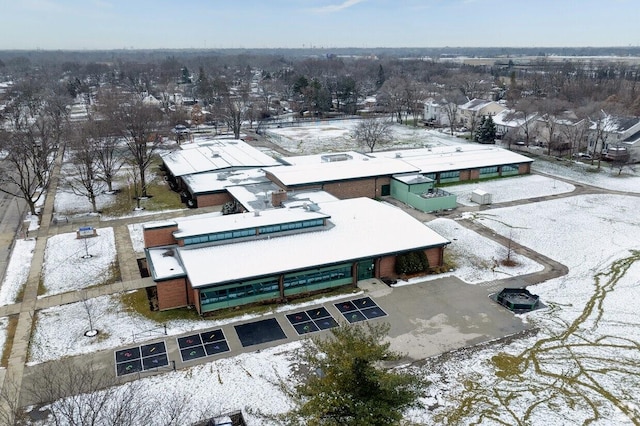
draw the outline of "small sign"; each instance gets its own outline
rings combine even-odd
[[[85,227],[80,227],[77,232],[77,237],[80,238],[92,237],[96,235],[95,229],[93,227],[87,226]]]

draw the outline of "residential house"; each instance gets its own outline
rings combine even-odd
[[[446,100],[437,101],[435,98],[430,98],[424,101],[424,111],[423,113],[424,121],[429,124],[439,126],[450,126],[450,119],[449,115],[447,111],[447,104]]]
[[[538,117],[537,113],[530,114],[526,115],[522,112],[509,109],[505,109],[492,117],[493,120],[496,127],[496,136],[499,140],[508,135],[512,141],[521,141],[528,142],[529,138],[535,136],[532,134],[535,121]]]
[[[566,151],[572,149],[577,151],[582,149],[582,140],[575,140],[575,134],[579,133],[580,127],[585,125],[585,120],[578,118],[574,111],[567,110],[555,115],[549,115],[539,116],[535,122],[536,145],[547,147],[550,145],[554,149],[558,151]]]
[[[506,107],[494,101],[490,101],[481,99],[474,99],[462,105],[458,106],[458,122],[468,129],[473,130],[479,125],[481,117],[486,116],[494,116],[500,112],[507,109]]]
[[[599,153],[601,148],[605,157],[610,157],[613,152],[627,156],[631,162],[640,162],[640,117],[635,117],[615,116],[607,114],[603,111],[600,119],[595,121],[591,121],[589,128],[589,152]],[[604,146],[600,145],[604,142]]]

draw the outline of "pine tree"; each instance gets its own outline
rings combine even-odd
[[[496,129],[495,124],[491,116],[483,116],[481,119],[478,130],[475,135],[475,141],[481,143],[494,143],[496,135]]]
[[[412,372],[388,369],[381,366],[383,362],[400,360],[401,355],[390,350],[390,342],[381,343],[389,331],[389,324],[367,324],[343,326],[332,329],[332,335],[325,339],[316,339],[300,354],[298,360],[306,372],[294,395],[297,407],[284,418],[286,424],[359,426],[363,425],[378,426],[399,424],[406,409],[421,406],[420,399],[425,384],[424,380]]]
[[[378,75],[376,81],[376,89],[380,89],[384,83],[386,79],[385,73],[383,68],[382,65],[383,64],[380,64],[378,70]]]

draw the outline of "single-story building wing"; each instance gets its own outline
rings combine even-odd
[[[168,222],[144,224],[144,232],[147,261],[157,286],[158,307],[163,310],[192,304],[202,314],[220,309],[252,303],[284,300],[299,295],[347,285],[356,285],[357,281],[369,278],[395,275],[396,256],[411,252],[423,252],[431,268],[443,265],[444,249],[450,242],[422,223],[397,208],[364,197],[314,204],[299,208],[286,208],[224,216],[208,216],[200,220],[192,217]]]

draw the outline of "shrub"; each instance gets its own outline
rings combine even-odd
[[[401,254],[396,257],[395,271],[398,275],[407,274],[412,274],[421,272],[425,272],[429,270],[429,264],[425,253],[421,250],[419,250]]]

